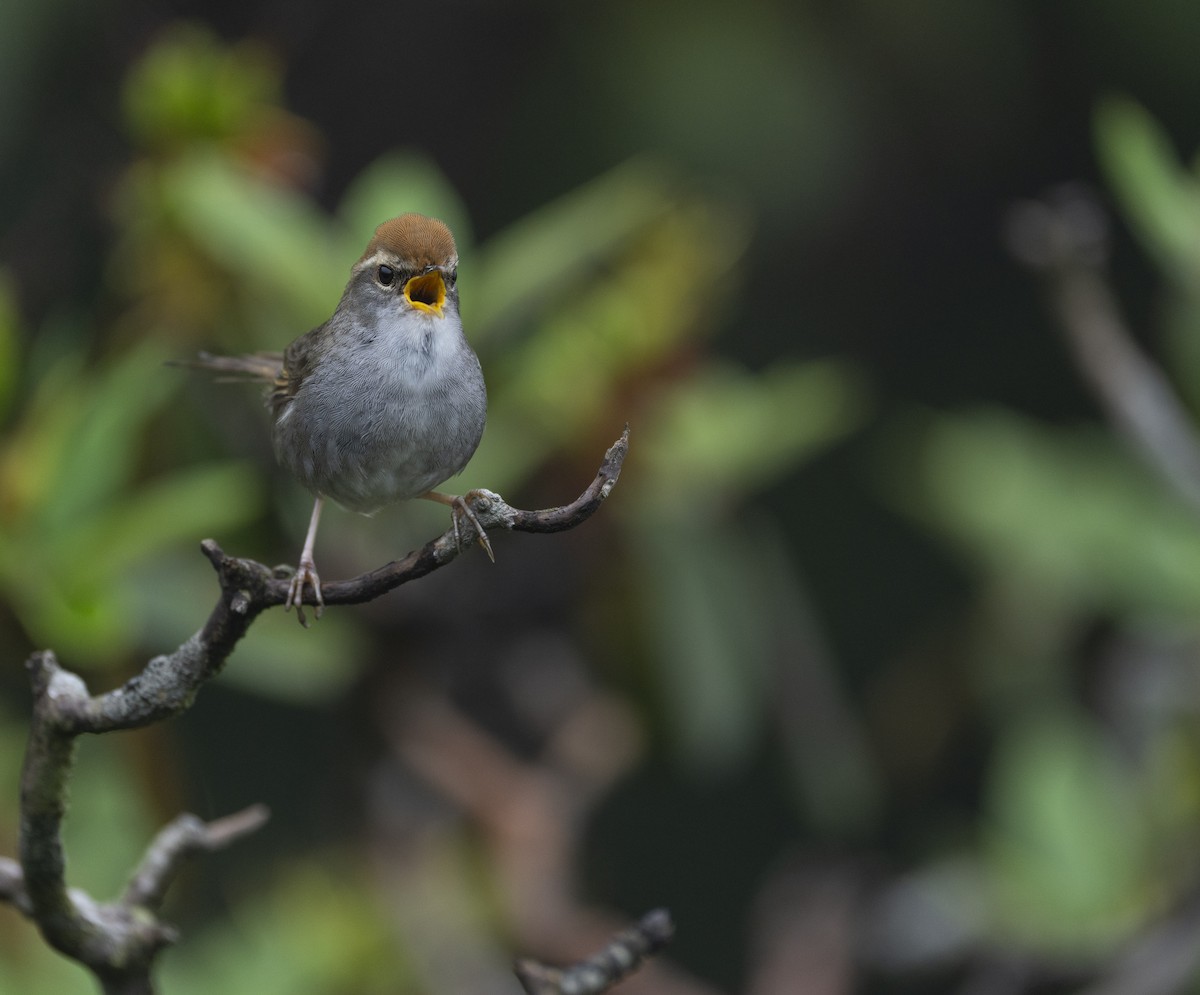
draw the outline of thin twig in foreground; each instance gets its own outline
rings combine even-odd
[[[597,995],[608,990],[639,967],[645,960],[667,945],[674,933],[674,926],[668,910],[655,909],[645,915],[634,925],[618,934],[599,952],[585,960],[565,968],[555,968],[527,958],[517,961],[514,970],[528,995]]]

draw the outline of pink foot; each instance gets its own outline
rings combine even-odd
[[[321,582],[312,559],[302,558],[291,580],[288,596],[285,602],[285,611],[289,611],[294,605],[297,612],[297,618],[301,625],[308,629],[308,623],[303,607],[304,590],[306,586],[310,586],[314,594],[315,606],[314,616],[319,619],[324,609],[324,603],[321,588]]]

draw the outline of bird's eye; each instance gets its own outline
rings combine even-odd
[[[452,269],[446,273],[446,282],[451,287],[455,285],[457,276],[457,269]]]
[[[377,279],[380,285],[386,287],[391,286],[395,279],[395,272],[390,266],[384,265],[380,265],[377,270]]]

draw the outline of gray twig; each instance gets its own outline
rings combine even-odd
[[[1107,222],[1099,206],[1077,188],[1069,187],[1044,200],[1018,204],[1009,216],[1008,241],[1014,256],[1047,275],[1052,298],[1076,363],[1110,419],[1154,471],[1192,505],[1200,507],[1200,438],[1190,415],[1164,373],[1139,346],[1122,318],[1120,307],[1101,271],[1107,255]]]
[[[150,969],[157,952],[176,939],[175,930],[156,916],[162,895],[180,859],[190,851],[216,849],[261,826],[267,814],[260,806],[209,824],[185,814],[161,832],[151,845],[132,883],[118,901],[102,903],[66,885],[62,831],[75,739],[82,734],[142,724],[146,714],[142,696],[127,690],[138,678],[129,681],[121,695],[90,696],[81,677],[62,668],[51,651],[35,653],[27,663],[34,692],[34,707],[21,784],[20,864],[7,860],[0,862],[0,897],[8,900],[37,924],[48,944],[92,970],[107,993],[151,992]],[[126,702],[126,714],[115,713],[113,702]],[[188,674],[181,668],[178,679],[186,681]],[[176,690],[175,698],[191,699]]]
[[[517,961],[514,971],[528,995],[597,995],[608,990],[639,967],[645,960],[663,948],[673,936],[674,926],[668,910],[655,909],[645,915],[634,925],[618,934],[599,952],[585,960],[565,968],[555,968],[527,958]]]
[[[269,810],[264,805],[253,805],[239,812],[208,823],[191,814],[182,814],[161,830],[149,848],[122,896],[122,902],[157,910],[183,858],[199,852],[211,852],[225,847],[260,828],[269,819]]]

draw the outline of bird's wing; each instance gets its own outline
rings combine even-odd
[[[320,339],[326,328],[323,324],[294,340],[284,351],[281,364],[272,382],[270,401],[272,408],[276,413],[293,398],[314,366],[314,360],[319,351]]]

